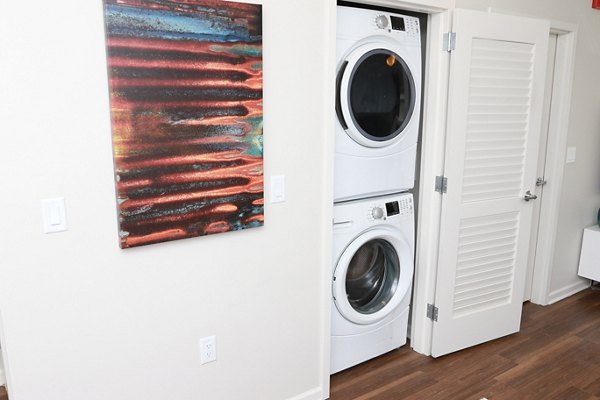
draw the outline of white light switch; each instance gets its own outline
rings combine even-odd
[[[277,176],[271,176],[271,203],[277,203],[285,201],[285,175],[279,175]]]
[[[42,210],[44,226],[44,233],[50,233],[63,231],[67,230],[66,216],[65,203],[64,198],[55,198],[51,199],[46,199],[42,200]]]
[[[575,163],[576,159],[576,147],[568,147],[567,150],[566,163]]]

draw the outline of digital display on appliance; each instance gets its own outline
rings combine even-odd
[[[392,202],[386,203],[386,207],[387,215],[390,216],[391,216],[399,214],[399,205],[397,201]]]
[[[404,18],[390,16],[392,27],[393,30],[405,31],[405,25]]]

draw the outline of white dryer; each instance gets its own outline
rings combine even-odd
[[[333,267],[332,274],[331,374],[335,373],[395,349],[406,343],[414,264],[414,219],[412,194],[406,193],[382,197],[351,201],[334,205]]]
[[[366,9],[337,6],[337,51],[336,112],[334,202],[404,191],[414,188],[416,152],[419,128],[421,93],[421,45],[419,20],[415,17]]]

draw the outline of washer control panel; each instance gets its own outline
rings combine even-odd
[[[387,202],[379,204],[373,204],[368,207],[368,213],[367,218],[371,221],[380,220],[399,215],[400,216],[413,215],[413,208],[412,197],[404,197],[397,200]]]

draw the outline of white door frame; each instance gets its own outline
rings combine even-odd
[[[544,179],[547,154],[548,133],[550,113],[550,108],[552,104],[552,92],[554,84],[554,68],[556,61],[557,34],[550,33],[548,37],[549,41],[547,63],[542,125],[542,129],[540,132],[539,149],[535,188],[533,192],[540,199],[533,202],[533,207],[532,224],[530,234],[530,242],[528,259],[526,271],[526,279],[523,297],[523,302],[531,301],[534,265],[537,248],[541,207],[543,202],[544,184],[538,185],[537,180]]]
[[[451,19],[448,13],[432,14],[429,20],[434,22],[429,29],[428,65],[425,72],[426,79],[423,131],[419,198],[417,222],[417,237],[415,279],[411,327],[411,345],[414,351],[430,356],[433,322],[426,316],[427,304],[435,304],[435,285],[437,274],[437,261],[439,245],[441,206],[441,195],[432,190],[436,175],[443,175],[449,63],[449,53],[441,52],[443,33],[451,30]],[[554,184],[545,188],[544,203],[540,212],[540,232],[538,240],[531,302],[538,304],[548,304],[554,245],[555,240],[566,149],[572,87],[577,25],[555,21],[550,21],[551,33],[558,33],[557,58],[554,82],[554,99],[550,115],[551,126],[548,135],[548,145],[546,167],[546,175],[553,178]],[[511,13],[488,8],[489,12],[507,14]]]
[[[553,94],[549,120],[548,141],[546,153],[545,176],[549,178],[549,183],[544,188],[543,200],[540,211],[540,221],[538,227],[538,237],[534,267],[531,302],[537,304],[546,305],[559,299],[550,299],[550,288],[558,218],[567,144],[575,54],[577,35],[577,25],[555,21],[551,21],[551,34],[557,34],[556,58],[553,86]]]

